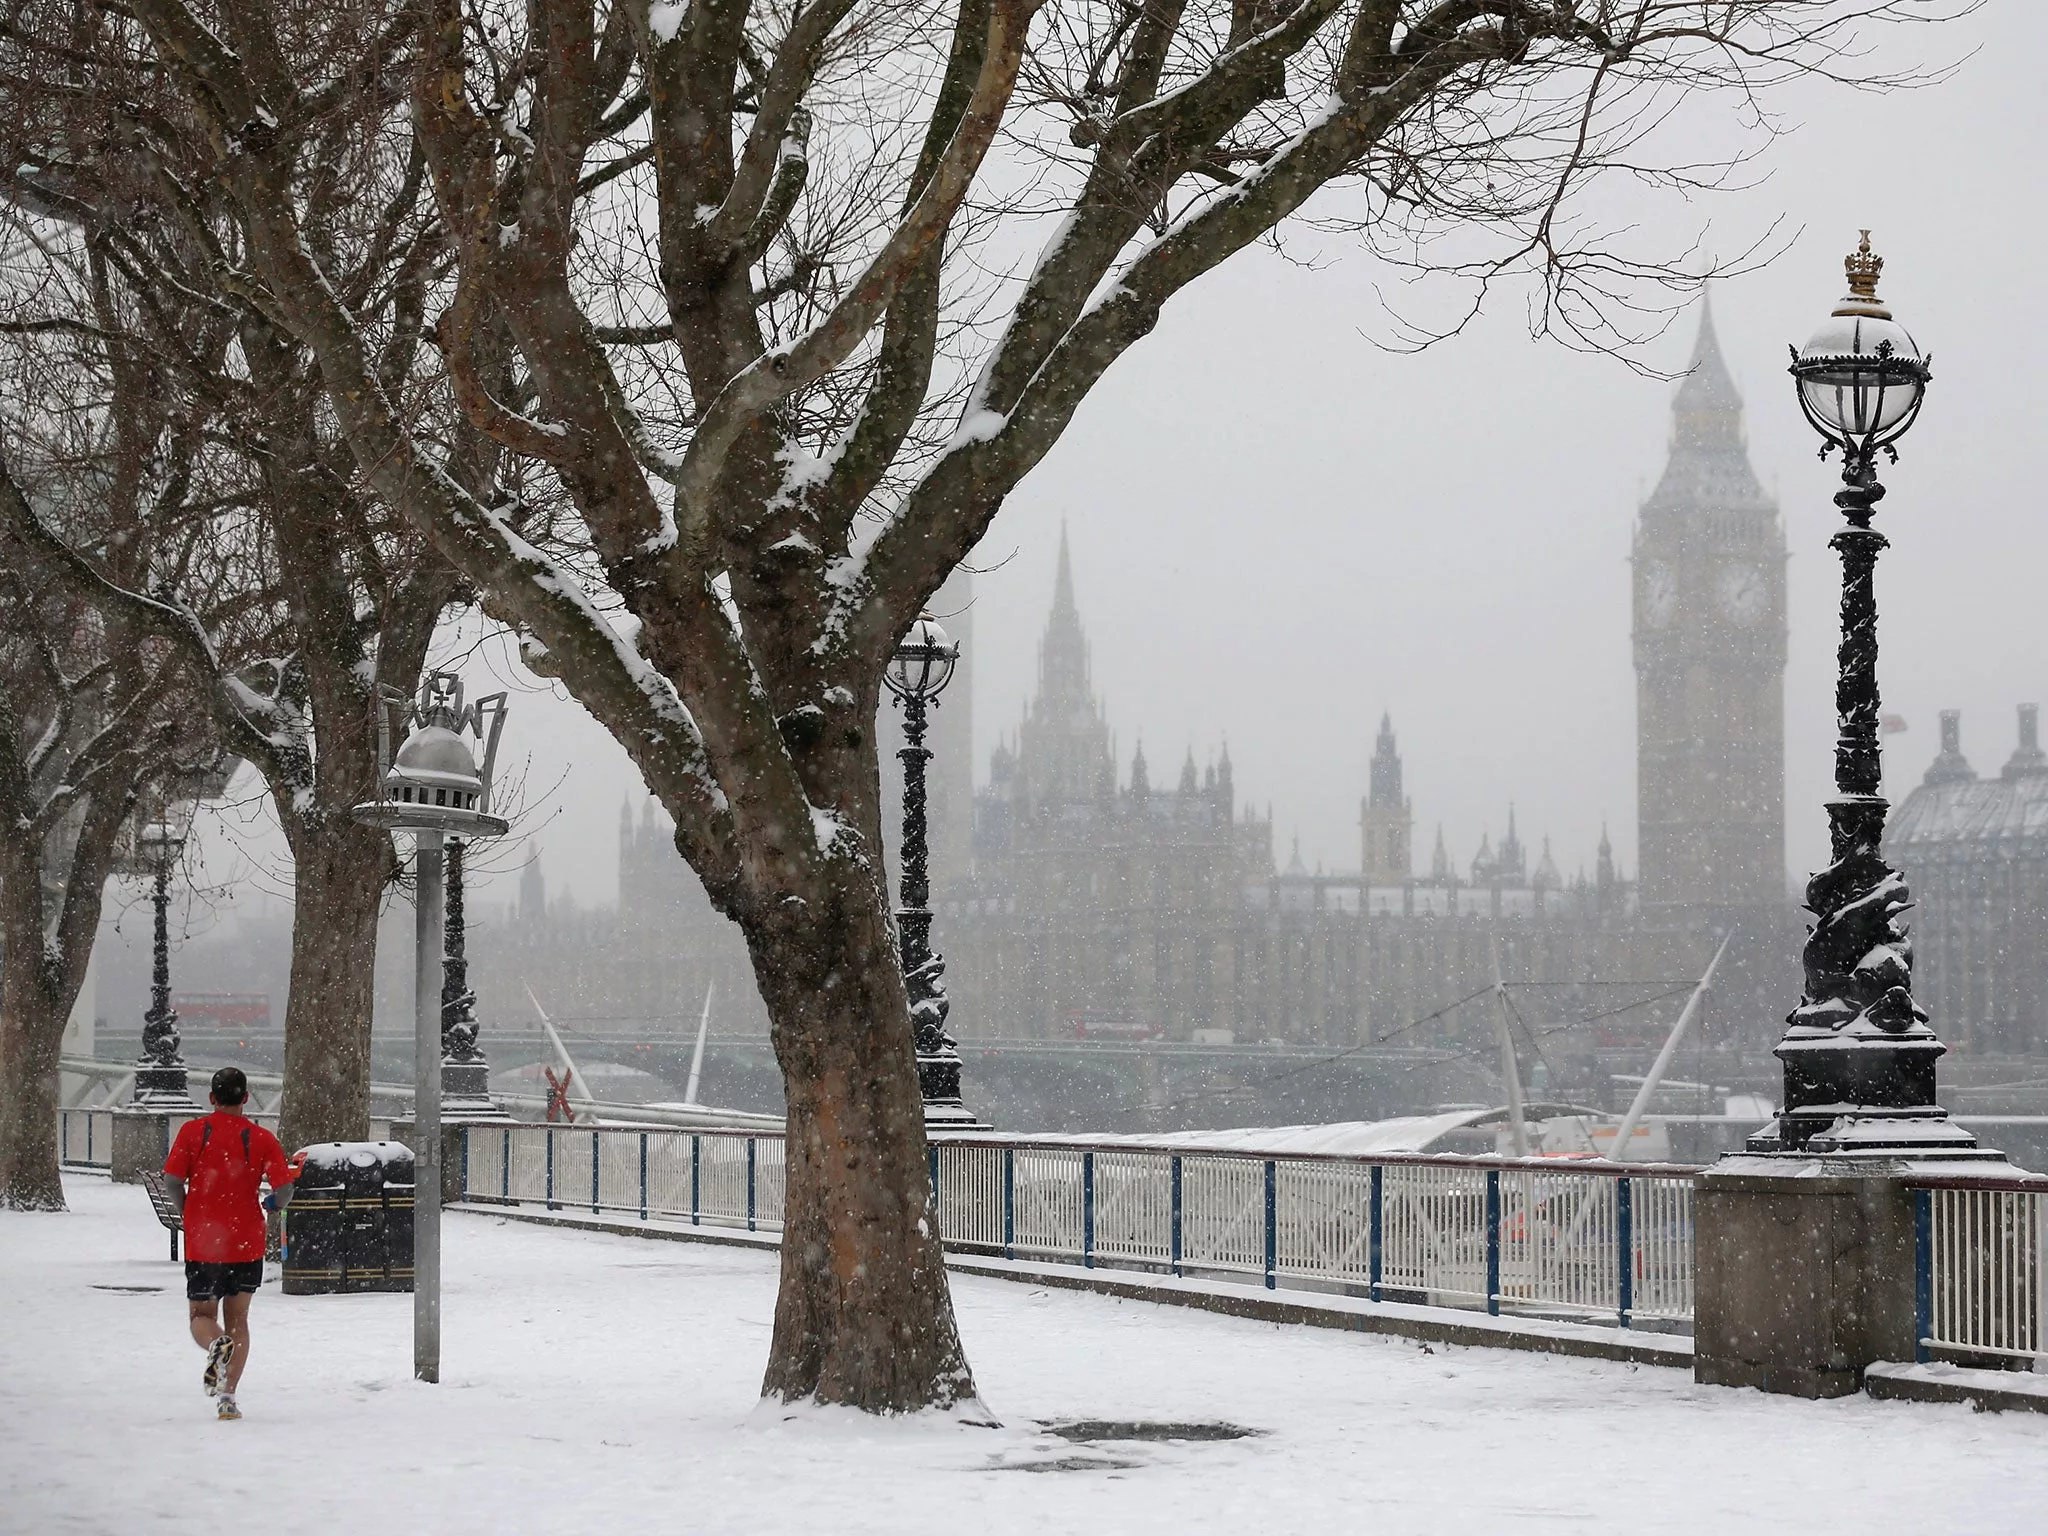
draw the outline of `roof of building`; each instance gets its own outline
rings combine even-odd
[[[1962,845],[2016,845],[2033,843],[2048,851],[2048,765],[2036,741],[2036,717],[2032,706],[2023,706],[2020,713],[2020,744],[1998,779],[1975,778],[1960,750],[1958,717],[1951,711],[1942,716],[1943,747],[1923,781],[1892,814],[1885,839],[1887,849],[1911,850]]]

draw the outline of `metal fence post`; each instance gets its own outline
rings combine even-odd
[[[701,1176],[701,1136],[693,1133],[691,1137],[690,1216],[692,1225],[701,1224],[701,1202],[700,1198]]]
[[[1083,1154],[1083,1263],[1085,1268],[1092,1268],[1094,1264],[1095,1193],[1095,1154],[1090,1151]]]
[[[1485,1175],[1485,1269],[1486,1309],[1489,1314],[1498,1316],[1500,1309],[1501,1235],[1501,1203],[1500,1174],[1498,1169],[1487,1169]]]
[[[513,1131],[508,1126],[503,1133],[503,1158],[501,1170],[501,1197],[510,1202],[511,1171],[513,1155]]]
[[[555,1132],[550,1126],[545,1133],[545,1204],[547,1209],[553,1210],[557,1209],[555,1198]]]
[[[1182,1157],[1176,1153],[1170,1157],[1170,1212],[1169,1253],[1171,1273],[1177,1277],[1183,1274],[1183,1227],[1184,1175]]]
[[[639,1136],[639,1215],[643,1222],[649,1219],[648,1170],[649,1164],[649,1153],[648,1132],[642,1131]]]
[[[746,1137],[746,1213],[747,1231],[756,1231],[756,1138],[750,1134]]]
[[[934,1142],[928,1146],[928,1172],[930,1191],[930,1208],[934,1224],[943,1229],[943,1223],[939,1221],[940,1209],[940,1149],[938,1143]]]
[[[1263,1168],[1264,1196],[1264,1282],[1267,1289],[1274,1289],[1277,1285],[1277,1166],[1274,1160],[1266,1159]]]
[[[591,1206],[593,1214],[599,1214],[601,1205],[601,1149],[600,1132],[594,1129],[591,1133],[592,1149]]]
[[[1617,1277],[1618,1321],[1623,1328],[1631,1327],[1634,1302],[1635,1249],[1633,1227],[1633,1180],[1627,1176],[1618,1178],[1616,1187]]]
[[[1914,1359],[1918,1362],[1930,1360],[1930,1343],[1933,1333],[1933,1191],[1924,1188],[1913,1190],[1914,1219],[1915,1321]]]
[[[1015,1150],[1013,1146],[1003,1150],[1003,1181],[1002,1200],[1003,1222],[1003,1251],[1005,1259],[1015,1259]]]
[[[1370,1169],[1370,1191],[1368,1211],[1368,1287],[1370,1299],[1376,1302],[1382,1299],[1384,1259],[1384,1167],[1375,1163]]]
[[[470,1127],[465,1125],[460,1128],[460,1193],[466,1199],[470,1193]]]

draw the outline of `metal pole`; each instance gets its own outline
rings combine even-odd
[[[1714,973],[1728,946],[1729,936],[1724,936],[1708,966],[1692,993],[1617,1129],[1610,1157],[1616,1161],[1625,1160],[1631,1136],[1667,1070],[1675,1052],[1711,985]]]
[[[1519,1158],[1530,1155],[1523,1096],[1515,1050],[1509,1026],[1510,1007],[1501,971],[1498,942],[1496,938],[1490,943],[1501,1067],[1508,1097],[1514,1155]]]
[[[440,1360],[441,1206],[440,1088],[442,960],[444,925],[443,834],[439,831],[416,831],[415,1103],[414,1107],[415,1173],[414,1347],[416,1380],[438,1382]]]

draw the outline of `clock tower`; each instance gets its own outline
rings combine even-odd
[[[1744,442],[1741,401],[1721,355],[1710,312],[1704,306],[1692,368],[1675,393],[1669,461],[1655,490],[1641,508],[1633,545],[1633,642],[1637,676],[1638,796],[1640,899],[1645,908],[1730,908],[1783,903],[1786,898],[1783,791],[1783,676],[1786,648],[1785,541],[1777,510],[1756,479]]]

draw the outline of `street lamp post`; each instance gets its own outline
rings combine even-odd
[[[469,987],[466,954],[465,889],[466,840],[454,836],[447,843],[444,945],[440,1003],[442,1120],[446,1121],[504,1123],[512,1118],[489,1095],[489,1062],[479,1040],[475,991]]]
[[[178,1016],[172,1005],[169,971],[168,913],[170,875],[184,851],[188,819],[177,819],[178,803],[164,804],[158,817],[136,828],[136,844],[140,862],[151,875],[154,913],[151,1000],[143,1020],[140,1059],[136,1069],[132,1101],[139,1108],[174,1110],[192,1108],[186,1064],[182,1058]]]
[[[931,946],[932,913],[929,906],[926,766],[934,754],[924,746],[928,710],[935,707],[957,664],[960,648],[934,619],[920,616],[895,652],[884,673],[884,682],[903,710],[906,745],[897,752],[904,772],[902,864],[898,926],[901,959],[914,1035],[919,1085],[927,1128],[975,1129],[985,1125],[964,1107],[961,1091],[961,1063],[954,1041],[945,1028],[950,1006],[943,985],[944,962]]]
[[[1750,1150],[1795,1153],[1972,1153],[1976,1141],[1936,1104],[1936,1062],[1945,1050],[1911,995],[1911,943],[1900,920],[1909,905],[1909,888],[1880,852],[1887,808],[1881,789],[1874,563],[1888,541],[1870,525],[1885,490],[1875,472],[1880,451],[1897,461],[1896,443],[1916,420],[1931,373],[1929,359],[1876,295],[1882,265],[1866,232],[1845,263],[1850,290],[1804,347],[1793,349],[1792,373],[1802,411],[1824,440],[1820,455],[1842,454],[1842,486],[1834,498],[1847,523],[1830,541],[1843,564],[1834,798],[1829,804],[1831,863],[1808,882],[1807,903],[1814,919],[1804,951],[1805,992],[1775,1053],[1784,1065],[1784,1109],[1775,1123],[1750,1139]]]
[[[442,1003],[445,930],[444,926],[443,838],[452,833],[464,838],[504,835],[509,823],[491,812],[491,785],[497,747],[506,712],[505,694],[492,695],[465,707],[461,681],[455,673],[434,670],[423,678],[416,701],[387,686],[379,691],[377,723],[381,774],[380,797],[352,809],[358,822],[415,834],[416,908],[415,999],[415,1082],[414,1331],[416,1379],[438,1381],[440,1346]],[[481,770],[462,736],[468,730],[485,746]],[[392,735],[410,722],[412,730],[393,757]]]

